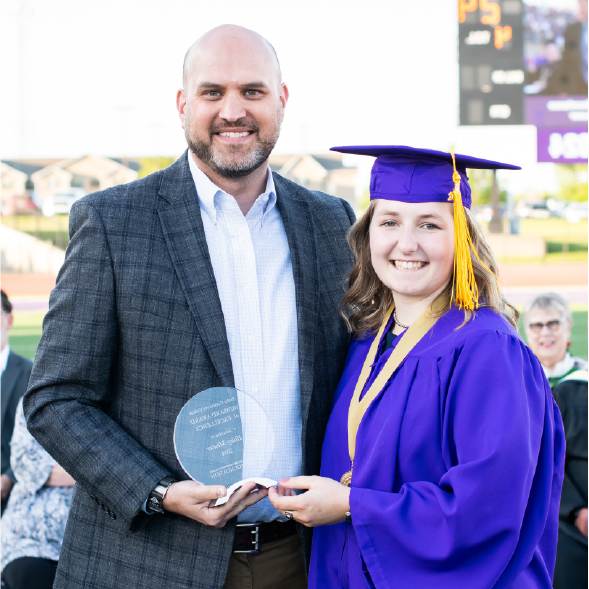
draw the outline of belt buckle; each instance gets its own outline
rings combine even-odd
[[[255,523],[253,524],[237,524],[237,528],[251,528],[251,534],[255,537],[251,540],[254,547],[252,550],[234,550],[233,553],[240,554],[255,554],[259,553],[259,530],[260,524]]]

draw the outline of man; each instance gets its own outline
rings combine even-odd
[[[224,487],[200,485],[187,479],[174,453],[173,430],[177,413],[192,396],[213,386],[236,387],[253,395],[264,408],[273,426],[275,439],[273,458],[263,476],[276,477],[318,473],[321,446],[333,396],[347,352],[349,337],[337,311],[343,283],[353,261],[344,236],[355,218],[347,202],[307,190],[268,171],[267,158],[277,140],[288,96],[273,48],[256,33],[234,26],[222,26],[207,33],[192,46],[185,57],[184,88],[178,92],[177,106],[189,149],[173,166],[141,180],[86,197],[73,206],[70,221],[71,242],[51,302],[24,406],[29,429],[77,482],[55,583],[55,588],[177,588],[306,587],[303,557],[308,561],[311,535],[303,529],[300,544],[293,522],[283,522],[265,498],[267,493],[248,482],[221,507],[210,507],[211,500],[225,494]],[[250,527],[240,528],[244,542],[236,532],[236,519]],[[259,554],[251,538],[260,537]],[[165,514],[148,513],[162,507]]]
[[[30,360],[11,352],[8,340],[8,333],[13,324],[12,305],[3,289],[1,295],[2,314],[1,319],[0,348],[1,386],[1,511],[3,512],[9,496],[15,481],[14,475],[10,467],[10,442],[14,428],[16,409],[19,401],[26,391],[32,365]]]

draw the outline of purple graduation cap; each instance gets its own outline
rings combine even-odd
[[[451,202],[450,194],[455,188],[453,177],[454,168],[452,154],[448,152],[402,146],[343,146],[341,147],[332,147],[331,151],[352,154],[373,156],[377,158],[371,171],[370,194],[371,200],[382,199],[406,202]],[[463,207],[470,208],[472,201],[466,168],[479,169],[501,169],[520,170],[518,166],[487,160],[465,155],[454,154],[456,169],[460,176],[460,189]]]

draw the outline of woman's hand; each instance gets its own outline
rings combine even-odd
[[[45,486],[68,487],[74,486],[75,480],[59,465],[53,466],[53,468],[47,481],[46,480]]]
[[[301,476],[281,480],[278,489],[270,488],[268,494],[270,500],[274,507],[282,513],[286,511],[291,512],[295,520],[308,527],[333,524],[345,521],[345,513],[350,511],[349,502],[350,488],[328,478],[316,476]],[[304,489],[308,491],[300,495],[294,495],[294,489]]]

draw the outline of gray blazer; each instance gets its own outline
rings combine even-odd
[[[211,264],[197,196],[186,154],[170,167],[138,181],[93,194],[75,203],[70,216],[71,241],[50,304],[24,404],[29,429],[42,445],[77,481],[54,588],[214,588],[223,586],[232,546],[235,520],[220,529],[205,526],[178,515],[148,516],[140,509],[152,489],[166,474],[186,479],[173,450],[173,427],[177,414],[191,396],[209,387],[235,385],[222,309]],[[350,339],[338,312],[344,281],[353,261],[344,237],[355,217],[348,203],[322,193],[309,191],[274,173],[278,208],[283,220],[291,252],[297,305],[304,475],[318,474],[322,442],[334,392],[342,371]],[[310,555],[310,532],[304,532],[304,556]]]

